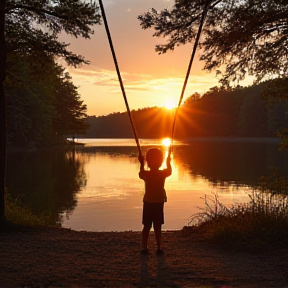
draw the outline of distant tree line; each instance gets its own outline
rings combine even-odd
[[[197,93],[189,96],[180,108],[176,122],[175,138],[203,137],[277,137],[277,133],[286,125],[288,119],[287,110],[287,101],[278,96],[276,97],[267,97],[267,90],[273,81],[269,81],[260,84],[248,87],[237,87],[233,89],[222,89],[214,87],[208,92],[201,96]],[[152,107],[132,111],[132,115],[138,134],[139,138],[154,138],[167,137],[171,136],[172,124],[175,111],[164,108]],[[95,137],[99,138],[106,137],[133,137],[131,128],[127,113],[115,113],[105,116],[89,116],[87,120],[90,127],[84,137]]]
[[[177,128],[179,127],[177,135],[180,137],[276,137],[278,130],[286,125],[288,119],[286,114],[287,108],[287,101],[282,99],[264,99],[263,96],[267,86],[270,85],[271,81],[257,85],[243,88],[239,86],[233,89],[223,90],[216,88],[212,89],[207,93],[202,96],[200,100],[185,102],[181,111],[182,118],[179,120]]]
[[[168,137],[171,133],[173,117],[174,113],[171,111],[167,111],[166,108],[153,107],[151,108],[145,108],[131,111],[132,118],[137,130],[137,135],[142,138],[151,138]],[[127,138],[134,137],[133,134],[127,112],[118,113],[113,113],[106,116],[88,116],[87,120],[89,127],[84,137],[111,138]]]

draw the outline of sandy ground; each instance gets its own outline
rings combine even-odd
[[[0,287],[6,288],[17,287],[115,287],[196,287],[206,288],[215,287],[228,288],[241,287],[246,288],[255,287],[288,288],[288,249],[268,249],[251,253],[243,252],[234,252],[230,249],[223,249],[210,244],[195,229],[188,229],[163,233],[163,247],[166,253],[162,256],[157,256],[152,231],[149,240],[151,253],[147,255],[140,255],[140,232],[79,232],[58,228],[36,228],[0,232]]]

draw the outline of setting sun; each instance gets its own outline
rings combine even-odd
[[[169,110],[172,109],[176,108],[177,106],[176,102],[174,101],[176,100],[169,99],[165,101],[165,103],[164,107]]]

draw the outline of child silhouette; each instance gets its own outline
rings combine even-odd
[[[162,224],[164,224],[164,204],[167,200],[166,193],[164,187],[165,183],[165,179],[172,174],[171,162],[170,153],[168,155],[166,162],[167,169],[160,170],[163,160],[163,153],[160,149],[156,148],[149,148],[146,154],[146,158],[147,164],[150,170],[144,170],[144,157],[141,155],[139,155],[139,161],[141,165],[140,167],[139,176],[140,179],[144,180],[145,184],[145,193],[143,199],[143,211],[142,222],[143,226],[141,243],[141,254],[149,254],[148,243],[149,233],[153,222],[154,233],[157,245],[157,253],[160,254],[164,252],[161,249],[161,242],[162,244],[161,234]]]

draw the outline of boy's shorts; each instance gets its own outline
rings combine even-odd
[[[143,207],[142,224],[146,225],[157,224],[164,224],[164,202],[162,203],[153,203],[143,202]]]

